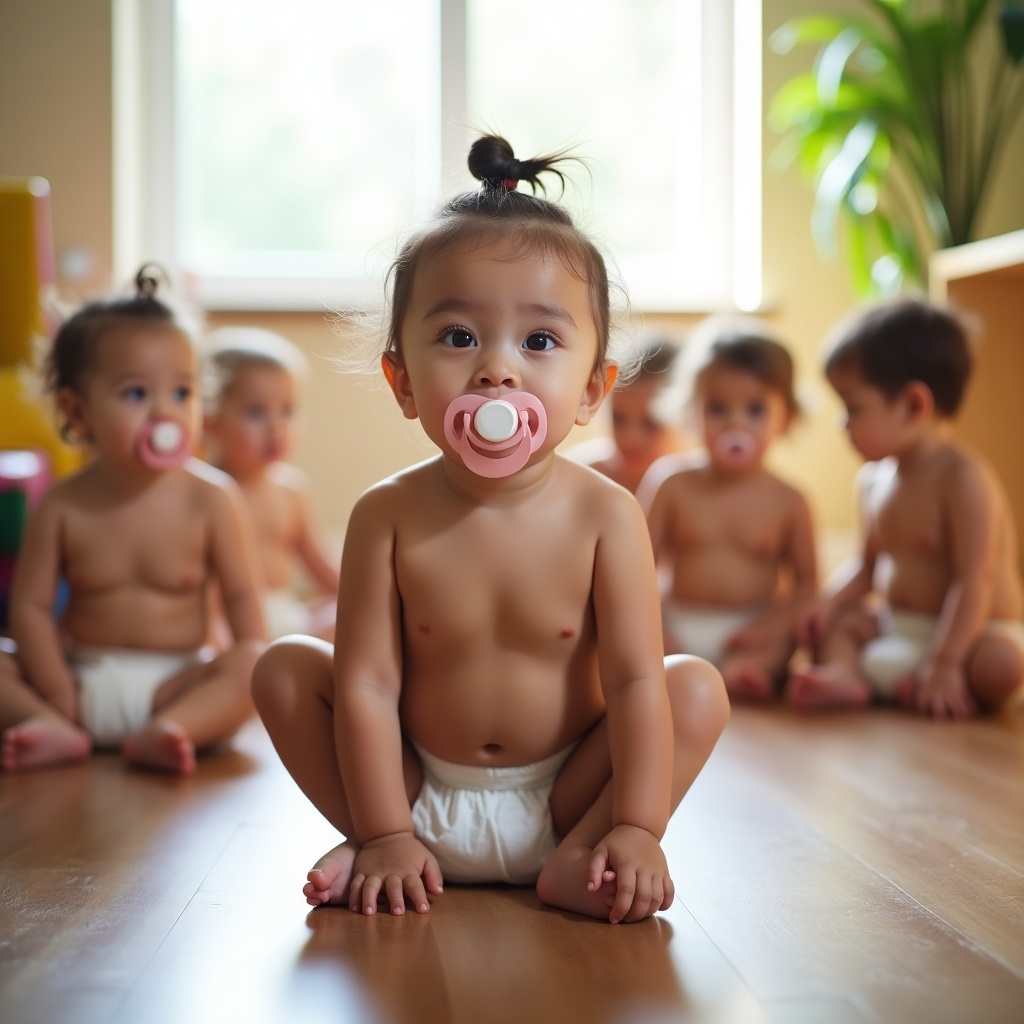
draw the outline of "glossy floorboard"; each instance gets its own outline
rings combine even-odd
[[[363,918],[333,907],[309,913],[298,891],[309,862],[335,839],[291,784],[256,722],[247,727],[231,752],[204,760],[196,777],[183,781],[126,771],[112,755],[68,768],[0,778],[0,1018],[7,1024],[189,1024],[194,1022],[404,1024],[508,1022],[654,1022],[841,1024],[852,1022],[1016,1024],[1024,1020],[1024,713],[957,725],[923,722],[892,713],[799,717],[779,709],[739,709],[707,768],[671,824],[666,841],[680,897],[669,913],[638,926],[611,927],[540,907],[531,890],[449,888],[426,916]]]

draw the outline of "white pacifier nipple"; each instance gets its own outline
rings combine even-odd
[[[160,420],[145,424],[138,439],[138,455],[144,465],[155,470],[165,470],[184,463],[189,457],[191,449],[190,439],[185,429],[179,424],[170,420]]]
[[[150,434],[149,442],[154,451],[161,454],[167,454],[176,450],[181,445],[182,433],[181,429],[177,424],[168,421],[157,424]]]
[[[473,418],[473,425],[477,434],[486,441],[495,442],[506,441],[513,437],[519,427],[519,412],[511,403],[499,399],[487,402],[479,407]]]

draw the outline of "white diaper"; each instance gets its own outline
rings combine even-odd
[[[665,600],[662,607],[663,622],[666,632],[677,644],[681,652],[702,658],[720,667],[726,651],[726,643],[731,636],[756,618],[764,609],[763,605],[750,605],[735,609],[709,606],[681,604]]]
[[[493,767],[448,763],[417,747],[424,769],[424,782],[412,809],[415,834],[437,858],[445,881],[456,883],[486,883],[503,882],[516,885],[532,884],[557,844],[548,802],[556,777],[572,751],[571,746],[540,762],[522,766]]]
[[[861,651],[860,670],[877,695],[886,700],[894,698],[897,682],[914,671],[923,661],[927,654],[938,616],[915,612],[887,610],[879,616],[880,635],[867,643]],[[1011,620],[993,620],[987,624],[983,635],[1001,637],[1014,644],[1024,654],[1024,622]]]
[[[310,621],[309,609],[288,587],[264,591],[262,598],[262,607],[269,638],[273,640],[292,633],[308,633]]]
[[[162,683],[186,667],[203,660],[201,652],[156,652],[115,648],[76,647],[69,654],[69,661],[79,683],[79,701],[82,723],[98,747],[117,746],[124,737],[139,729],[151,718],[154,693]]]

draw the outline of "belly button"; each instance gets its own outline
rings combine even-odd
[[[489,755],[496,755],[502,752],[502,745],[497,743],[488,743],[483,746],[483,752]]]

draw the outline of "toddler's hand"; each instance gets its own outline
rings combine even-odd
[[[589,869],[588,890],[595,893],[606,880],[608,872],[614,872],[616,896],[608,918],[612,923],[639,921],[669,907],[674,899],[674,886],[670,877],[664,853],[657,838],[645,829],[630,825],[617,825],[595,846]]]
[[[426,913],[429,909],[427,891],[436,895],[442,893],[443,881],[437,860],[412,833],[402,832],[379,837],[362,846],[355,858],[349,893],[349,906],[351,910],[369,915],[376,913],[378,897],[383,893],[386,897],[392,914],[401,916],[405,911],[406,896],[418,913]]]
[[[799,645],[812,651],[816,650],[823,641],[833,616],[833,610],[829,602],[824,599],[818,599],[813,602],[798,615],[796,623],[796,638]]]
[[[940,718],[966,718],[976,713],[977,707],[968,687],[963,669],[957,662],[943,660],[924,665],[919,669],[910,692],[910,700],[914,710]]]

